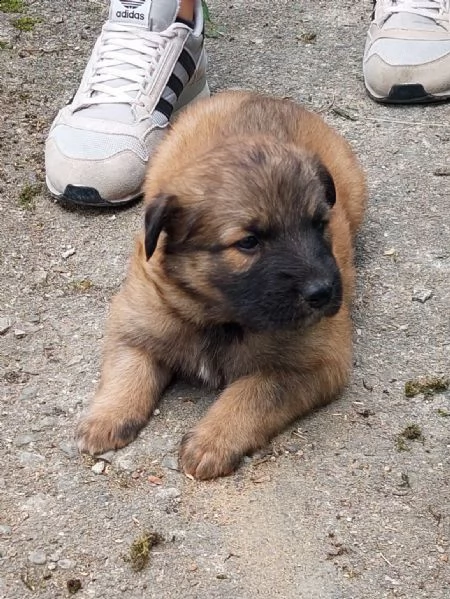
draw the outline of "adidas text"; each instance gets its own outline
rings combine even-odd
[[[133,19],[144,20],[144,16],[145,15],[134,12],[134,11],[130,12],[127,10],[123,11],[116,11],[116,17],[121,18],[129,18]]]

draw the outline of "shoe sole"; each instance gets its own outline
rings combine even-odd
[[[89,208],[119,208],[136,202],[142,198],[143,194],[141,190],[126,197],[119,200],[109,201],[103,198],[96,188],[83,186],[67,185],[63,193],[58,192],[51,184],[47,176],[46,178],[46,185],[52,196],[56,198],[60,203],[75,206]],[[189,104],[203,98],[211,96],[207,81],[201,80],[197,83],[184,89],[180,96],[177,107],[172,116],[173,118]]]
[[[381,103],[392,104],[417,104],[442,102],[450,99],[450,91],[440,95],[434,95],[427,92],[422,84],[399,84],[391,87],[388,95],[384,97],[376,96],[366,85],[366,89],[369,96],[374,100]]]

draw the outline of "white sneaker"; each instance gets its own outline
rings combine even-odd
[[[164,134],[172,114],[196,98],[209,95],[206,77],[206,57],[203,47],[203,17],[201,0],[196,0],[195,19],[192,28],[183,22],[176,21],[179,1],[175,0],[111,0],[109,16],[95,45],[78,90],[70,104],[59,112],[52,125],[46,144],[45,155],[47,185],[52,195],[71,203],[93,206],[122,205],[140,196],[148,160]]]
[[[378,0],[374,5],[373,20],[368,32],[364,55],[363,70],[366,87],[371,97],[378,101],[397,103],[409,103],[442,100],[450,97],[450,0]]]

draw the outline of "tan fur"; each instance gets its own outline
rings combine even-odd
[[[164,233],[159,237],[156,251],[148,262],[145,255],[143,236],[139,237],[125,284],[113,302],[108,325],[100,386],[87,414],[81,420],[77,433],[80,450],[94,454],[121,447],[132,441],[150,416],[163,391],[174,375],[196,376],[212,387],[226,385],[220,396],[197,426],[184,437],[180,451],[180,462],[185,473],[200,479],[212,478],[232,472],[243,455],[262,446],[290,422],[308,411],[333,399],[346,385],[351,365],[351,331],[350,308],[354,276],[352,241],[363,217],[366,193],[364,176],[348,144],[316,115],[291,102],[261,97],[250,93],[228,92],[190,106],[176,122],[152,161],[145,186],[146,205],[150,206],[161,194],[176,198],[187,215],[201,206],[205,213],[196,235],[207,248],[222,242],[227,248],[220,255],[227,269],[240,273],[250,268],[256,257],[241,253],[232,245],[246,233],[237,224],[254,210],[260,198],[252,197],[247,180],[256,171],[263,190],[274,184],[263,165],[253,167],[240,162],[240,144],[255,149],[255,165],[258,161],[258,143],[273,149],[273,161],[284,163],[283,152],[306,152],[316,155],[332,175],[338,200],[332,210],[328,233],[343,282],[343,304],[337,314],[300,329],[273,331],[246,332],[243,341],[215,347],[205,345],[204,330],[225,319],[227,307],[221,294],[210,282],[219,261],[214,255],[200,249],[184,259],[181,272],[168,270],[164,255],[167,239]],[[217,149],[223,141],[237,144],[224,157]],[[180,277],[191,282],[195,291],[181,287]],[[259,220],[271,219],[262,202]],[[229,205],[230,212],[215,211],[214,201],[222,208]],[[315,211],[315,199],[306,211]]]

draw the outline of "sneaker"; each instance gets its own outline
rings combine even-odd
[[[364,55],[363,69],[366,88],[373,99],[381,102],[410,103],[442,100],[450,97],[450,0],[379,0],[374,3],[373,20],[368,32]]]
[[[46,144],[45,154],[47,186],[53,195],[70,203],[93,206],[122,205],[140,197],[148,160],[164,135],[171,117],[175,112],[195,99],[210,95],[206,79],[206,57],[203,47],[203,16],[201,0],[196,0],[194,23],[176,20],[179,2],[175,0],[111,0],[109,16],[95,45],[78,90],[70,103],[59,112],[52,125]]]

